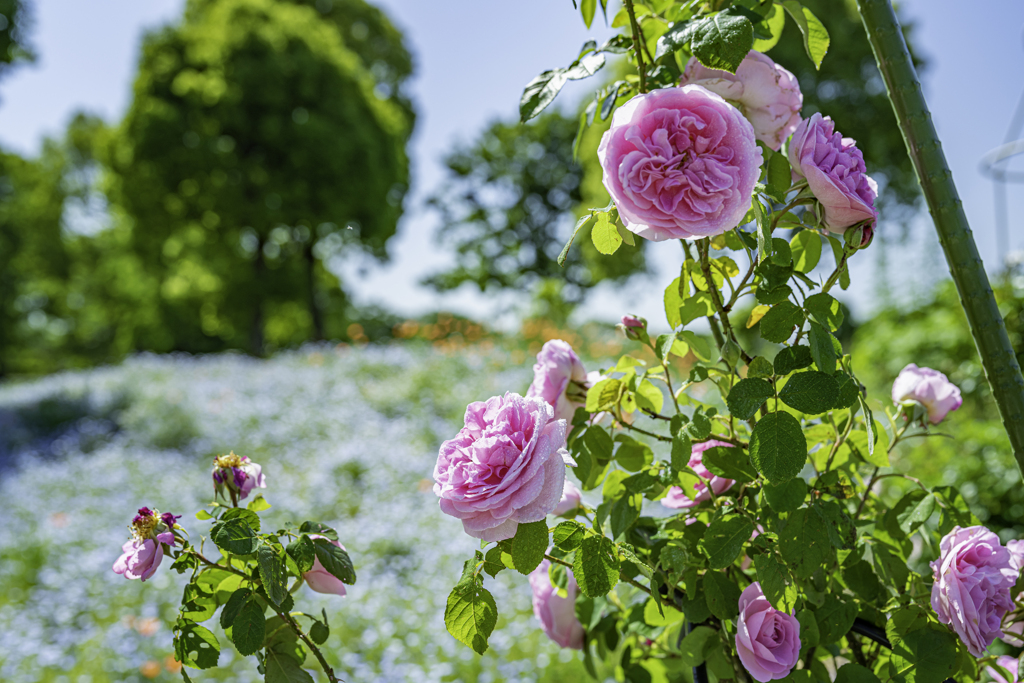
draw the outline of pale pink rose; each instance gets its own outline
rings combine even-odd
[[[929,421],[933,424],[937,424],[943,420],[949,412],[956,410],[962,405],[961,391],[942,373],[929,368],[920,368],[911,362],[900,372],[892,387],[892,400],[897,404],[907,400],[917,401],[927,408]]]
[[[992,667],[986,667],[986,671],[993,679],[995,683],[1018,683],[1019,679],[1018,668],[1018,658],[1004,655],[996,658],[996,663],[1008,671],[1012,677],[1008,682],[997,670]]]
[[[567,597],[560,597],[551,582],[549,573],[550,561],[545,559],[528,577],[533,594],[532,603],[535,616],[541,621],[543,631],[550,639],[563,648],[582,649],[584,638],[584,629],[575,614],[575,601],[578,590],[577,584],[571,572],[567,572],[568,582],[566,589]]]
[[[688,465],[696,474],[707,482],[700,481],[695,484],[696,497],[692,499],[687,496],[681,487],[677,486],[671,487],[666,495],[660,501],[663,506],[673,509],[692,508],[711,498],[711,494],[708,490],[708,485],[716,495],[723,493],[733,485],[736,481],[715,475],[708,470],[702,463],[703,452],[713,447],[732,447],[732,444],[714,439],[693,445]]]
[[[940,540],[940,558],[931,563],[934,579],[931,597],[931,603],[941,623],[950,624],[974,657],[981,657],[988,646],[994,639],[1003,637],[1001,622],[1004,616],[1013,606],[1010,590],[1014,585],[1019,572],[1011,565],[1011,554],[1000,542],[998,536],[981,525],[964,528],[957,526]]]
[[[718,235],[737,226],[749,208],[752,190],[759,177],[762,155],[756,144],[752,126],[734,106],[700,85],[686,85],[637,95],[615,112],[610,129],[604,134],[598,150],[605,186],[614,200],[620,216],[629,230],[649,240],[690,239]]]
[[[1001,640],[1016,647],[1024,647],[1024,620],[1020,620],[1020,612],[1016,614],[1008,613],[1004,620],[1002,628],[1004,635]],[[1024,567],[1024,540],[1011,540],[1004,545],[1010,554],[1010,566],[1019,574]],[[1015,609],[1022,609],[1019,600]]]
[[[468,535],[487,541],[498,541],[514,537],[518,524],[544,520],[557,505],[563,492],[566,464],[575,465],[566,449],[566,421],[554,419],[552,407],[542,399],[507,393],[484,402],[474,402],[467,407],[464,426],[456,437],[443,443],[434,470],[434,493],[440,497],[441,512],[461,519]]]
[[[550,340],[544,344],[537,356],[537,360],[534,366],[534,378],[527,392],[527,397],[539,397],[554,407],[554,419],[565,419],[570,425],[576,409],[585,405],[586,392],[589,387],[587,372],[579,358],[568,343],[562,340]]]
[[[752,125],[757,138],[777,152],[799,123],[803,97],[796,77],[764,54],[751,50],[738,67],[735,74],[705,67],[693,56],[687,64],[680,85],[693,84],[700,85],[737,105]]]
[[[551,513],[557,516],[563,515],[579,506],[581,502],[581,492],[570,479],[566,479],[561,499]]]
[[[179,516],[168,513],[161,514],[157,511],[144,507],[139,509],[130,526],[133,538],[122,545],[122,554],[113,565],[114,572],[128,579],[139,579],[143,582],[152,577],[162,561],[164,554],[164,545],[174,547],[176,542],[173,529]]]
[[[303,574],[303,578],[311,590],[319,593],[346,596],[346,588],[343,582],[325,569],[318,559],[314,556],[313,568]],[[331,540],[321,535],[310,535],[310,539],[324,539],[343,550],[347,550],[340,542]]]
[[[843,137],[834,130],[834,123],[830,117],[823,117],[816,112],[811,118],[801,121],[794,133],[788,149],[790,163],[795,173],[806,178],[810,189],[821,206],[825,225],[831,232],[840,233],[857,222],[870,221],[873,226],[878,214],[874,204],[877,194],[877,183],[867,175],[863,155],[853,139]]]
[[[786,677],[797,664],[800,650],[800,625],[795,616],[775,609],[764,595],[758,582],[754,582],[743,591],[739,600],[739,616],[736,623],[737,631],[735,643],[740,661],[753,678],[761,683]]]
[[[246,498],[254,488],[266,488],[266,480],[260,465],[252,461],[246,456],[239,456],[231,452],[230,454],[215,457],[212,475],[217,493],[224,495],[225,490],[233,492],[239,500]]]

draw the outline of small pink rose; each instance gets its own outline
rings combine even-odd
[[[677,486],[671,487],[665,497],[660,501],[663,506],[673,509],[685,509],[694,507],[705,501],[710,500],[712,491],[715,495],[723,493],[733,485],[736,481],[715,475],[704,466],[702,460],[704,451],[716,446],[732,448],[732,444],[712,439],[708,441],[694,444],[692,448],[691,455],[688,465],[700,477],[706,481],[699,481],[695,486],[696,497],[692,499],[687,496],[681,487]],[[711,492],[707,491],[710,485]]]
[[[528,577],[533,594],[532,603],[535,616],[541,621],[542,628],[547,636],[562,648],[583,649],[584,629],[575,614],[575,603],[578,587],[572,573],[568,571],[567,597],[560,597],[551,582],[549,573],[550,561],[545,559]]]
[[[797,663],[800,649],[800,625],[795,616],[776,610],[764,595],[758,582],[754,582],[742,592],[739,602],[739,615],[736,625],[735,645],[741,662],[754,679],[762,683],[787,677]]]
[[[585,404],[586,391],[589,387],[587,372],[578,356],[567,342],[560,340],[550,340],[543,345],[534,366],[534,378],[527,392],[526,397],[540,397],[554,408],[554,418],[571,423],[575,410]]]
[[[347,591],[344,583],[324,568],[318,558],[314,557],[313,567],[303,574],[303,578],[312,591],[324,594],[334,594],[344,597]],[[328,539],[323,536],[310,534],[310,539],[324,539],[343,550],[346,548],[339,542]]]
[[[920,368],[911,362],[900,372],[892,387],[892,400],[897,404],[907,400],[917,401],[927,408],[929,421],[933,424],[937,424],[943,420],[949,412],[957,410],[962,404],[961,392],[943,373],[929,368]]]
[[[572,481],[566,478],[561,499],[552,512],[555,516],[561,516],[578,507],[581,502],[581,492]]]
[[[1006,680],[997,670],[992,667],[986,667],[986,671],[992,678],[995,683],[1018,683],[1019,679],[1018,668],[1018,658],[1004,655],[996,658],[996,663],[1008,671],[1011,676],[1011,680]]]
[[[624,315],[621,319],[621,323],[624,327],[631,328],[641,328],[645,327],[645,323],[640,319],[634,316],[630,315]]]

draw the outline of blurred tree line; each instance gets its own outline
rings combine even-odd
[[[145,35],[129,112],[116,126],[82,114],[75,116],[61,140],[47,140],[36,159],[0,152],[0,374],[45,372],[61,367],[111,361],[138,350],[204,352],[241,348],[257,354],[310,339],[339,338],[355,315],[329,262],[345,250],[358,249],[384,260],[401,211],[410,178],[405,148],[416,119],[404,86],[414,66],[401,34],[381,11],[362,0],[189,0],[182,21]],[[6,65],[32,56],[23,43],[24,6],[12,0],[0,0],[0,63]]]

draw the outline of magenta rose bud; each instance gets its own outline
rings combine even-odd
[[[611,127],[603,136],[598,152],[603,171],[603,182],[613,199],[626,227],[642,237],[655,241],[670,239],[692,239],[721,234],[737,226],[749,208],[752,190],[759,177],[762,155],[756,144],[753,127],[740,112],[721,97],[699,85],[686,85],[681,87],[660,89],[634,97],[614,113]]]
[[[1011,592],[1019,573],[1013,566],[1010,553],[1000,542],[998,536],[981,525],[964,528],[956,526],[940,542],[940,557],[930,564],[935,578],[930,601],[941,623],[950,624],[974,657],[981,657],[994,639],[1003,637],[1001,622],[1005,614],[1013,608]]]
[[[567,572],[568,582],[566,589],[566,597],[559,596],[551,582],[549,573],[550,561],[545,559],[528,577],[533,594],[532,604],[535,616],[541,621],[543,631],[550,639],[563,648],[582,649],[584,638],[584,630],[575,613],[575,601],[578,590],[577,584],[571,572]]]
[[[544,344],[538,355],[534,368],[534,379],[525,396],[541,398],[554,408],[554,419],[571,422],[576,409],[585,405],[588,386],[587,372],[579,358],[568,343],[562,340],[550,340]]]
[[[621,319],[621,323],[624,327],[631,328],[641,328],[645,327],[645,323],[642,319],[635,317],[631,315],[624,315]]]
[[[696,497],[692,499],[687,496],[681,487],[677,486],[671,487],[665,497],[661,499],[661,504],[666,507],[674,509],[682,509],[694,507],[705,501],[710,500],[712,491],[715,495],[723,493],[733,485],[736,481],[715,475],[702,464],[703,452],[713,447],[732,447],[732,444],[712,439],[708,441],[693,445],[688,465],[703,480],[694,485]]]
[[[843,138],[835,129],[831,117],[823,117],[817,112],[812,117],[800,122],[790,142],[788,154],[793,171],[807,180],[808,186],[822,208],[824,225],[833,233],[842,233],[850,226],[863,221],[875,221],[878,215],[874,205],[877,194],[877,183],[867,175],[862,153],[851,138]]]
[[[1018,683],[1019,679],[1018,668],[1018,658],[1004,655],[996,658],[996,663],[1008,671],[1011,675],[1011,680],[1006,680],[994,667],[986,667],[986,671],[992,678],[995,683]]]
[[[761,683],[786,677],[797,664],[800,650],[800,625],[795,616],[775,609],[764,595],[758,582],[754,582],[743,591],[739,600],[739,613],[735,643],[740,661],[753,678]]]
[[[456,437],[443,443],[434,469],[434,493],[440,497],[441,512],[460,519],[468,535],[490,542],[513,538],[519,524],[544,520],[557,505],[563,493],[566,464],[575,465],[566,449],[566,421],[554,418],[554,409],[540,397],[523,397],[513,392],[481,402],[474,402],[467,407],[463,427]]]
[[[920,368],[911,362],[900,372],[892,387],[892,400],[897,404],[907,401],[915,401],[925,406],[928,412],[928,420],[933,424],[937,424],[943,420],[949,412],[956,410],[962,405],[961,391],[942,373],[929,368]]]
[[[174,547],[176,542],[173,530],[179,517],[166,512],[163,516],[157,511],[142,507],[129,525],[133,538],[122,545],[122,554],[113,565],[113,571],[129,579],[139,579],[144,582],[153,576],[163,559],[165,545]]]
[[[566,479],[564,485],[562,496],[555,508],[552,510],[552,514],[559,516],[577,508],[581,502],[581,492],[570,479]]]
[[[757,138],[776,151],[799,125],[803,98],[796,77],[764,54],[751,50],[739,65],[735,74],[705,67],[693,56],[687,64],[680,85],[693,84],[702,86],[737,106],[751,123]]]
[[[230,454],[215,457],[212,475],[217,493],[223,495],[227,491],[229,496],[235,497],[239,500],[246,498],[254,488],[266,488],[265,478],[260,465],[252,461],[246,456],[239,456],[231,452]]]
[[[303,574],[303,578],[311,590],[320,593],[338,595],[344,597],[346,593],[346,588],[344,583],[325,569],[318,558],[314,557],[314,562],[312,568]],[[346,549],[340,542],[326,539],[334,545],[344,550]],[[323,536],[310,534],[309,539],[327,538]]]

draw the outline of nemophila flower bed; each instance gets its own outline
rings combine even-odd
[[[491,638],[491,652],[481,659],[445,632],[443,615],[450,586],[479,542],[462,534],[459,522],[440,513],[428,478],[440,442],[459,427],[465,404],[512,386],[524,391],[530,380],[529,366],[509,369],[503,351],[464,350],[449,356],[417,345],[337,351],[330,348],[307,349],[265,362],[231,356],[201,358],[140,356],[117,367],[63,374],[0,389],[0,679],[5,682],[181,681],[173,655],[171,631],[187,576],[170,570],[170,558],[145,582],[125,580],[110,570],[129,534],[125,527],[141,505],[184,516],[179,521],[197,547],[212,524],[191,515],[213,498],[212,458],[232,451],[261,463],[268,488],[259,490],[274,507],[260,513],[266,527],[316,520],[333,526],[351,555],[360,579],[343,598],[301,588],[296,601],[309,613],[327,612],[331,631],[322,651],[340,677],[350,681],[555,680],[583,673],[575,655],[549,641],[532,615],[530,587],[505,575],[494,584],[502,604],[501,629]],[[193,680],[255,681],[256,661],[239,657],[213,618],[205,623],[221,640],[220,667],[195,673]]]

